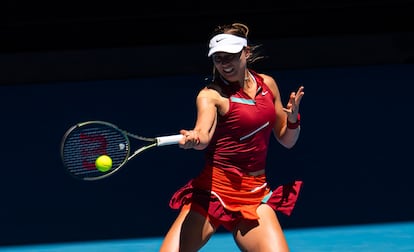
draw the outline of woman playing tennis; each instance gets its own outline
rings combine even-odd
[[[236,23],[217,27],[210,40],[208,56],[212,58],[214,66],[212,81],[198,93],[196,100],[197,118],[194,129],[179,131],[184,136],[179,143],[180,147],[186,149],[192,148],[205,151],[205,165],[199,175],[175,192],[170,201],[171,208],[181,210],[166,235],[160,249],[164,252],[185,251],[197,251],[204,246],[220,225],[233,234],[235,242],[241,251],[290,251],[278,219],[276,212],[281,212],[290,216],[296,202],[302,182],[294,181],[290,184],[272,188],[267,182],[265,167],[271,133],[285,148],[292,148],[297,142],[300,131],[299,106],[305,90],[301,85],[296,92],[291,92],[287,105],[283,107],[277,83],[271,76],[258,73],[251,69],[250,65],[260,58],[256,50],[258,46],[249,45],[247,38],[249,30],[245,24]]]

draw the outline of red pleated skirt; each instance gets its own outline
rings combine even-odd
[[[265,174],[257,176],[244,175],[219,168],[206,166],[200,174],[200,175],[191,180],[173,194],[169,204],[172,209],[179,209],[183,207],[190,208],[207,217],[213,225],[217,228],[222,225],[228,230],[232,230],[237,222],[241,219],[245,219],[254,220],[259,218],[256,212],[257,207],[261,204],[266,203],[275,210],[289,216],[292,212],[298,197],[302,185],[302,181],[294,181],[291,183],[282,185],[273,190],[267,184]]]

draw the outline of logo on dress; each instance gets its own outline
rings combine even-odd
[[[262,91],[262,96],[265,96],[268,92],[269,91]]]

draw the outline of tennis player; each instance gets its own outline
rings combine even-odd
[[[300,121],[299,106],[304,93],[304,86],[299,87],[296,92],[292,92],[285,107],[283,107],[277,83],[270,75],[257,73],[249,66],[261,57],[256,49],[261,45],[249,45],[247,37],[250,29],[244,24],[235,23],[217,27],[214,31],[210,41],[208,54],[214,65],[212,81],[198,93],[196,100],[197,118],[194,129],[179,131],[184,136],[178,145],[182,148],[187,149],[205,150],[205,165],[198,176],[192,179],[172,195],[170,208],[179,209],[179,213],[166,235],[160,249],[164,252],[187,251],[197,251],[204,246],[219,227],[223,227],[233,234],[235,242],[241,251],[290,251],[277,216],[277,211],[289,216],[294,208],[302,184],[299,180],[273,189],[267,182],[266,173],[266,158],[272,133],[281,145],[291,149],[297,142],[300,132]],[[275,167],[281,169],[285,167]]]

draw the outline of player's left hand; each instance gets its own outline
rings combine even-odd
[[[288,120],[293,123],[297,121],[299,110],[301,100],[304,94],[304,86],[300,86],[297,91],[298,92],[291,92],[286,108],[284,108],[284,110],[287,114],[288,116]]]

